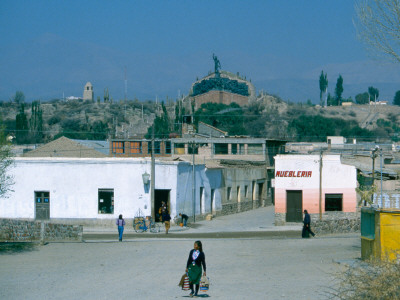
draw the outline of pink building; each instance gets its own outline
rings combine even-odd
[[[302,222],[303,212],[306,208],[311,215],[317,214],[319,217],[320,211],[324,216],[339,217],[348,214],[352,214],[356,213],[357,201],[356,189],[357,185],[357,177],[356,168],[353,166],[341,164],[340,155],[277,155],[275,158],[275,225],[282,225],[288,222]]]

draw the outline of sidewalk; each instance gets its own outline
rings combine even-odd
[[[282,231],[296,231],[300,232],[302,227],[302,223],[284,226],[274,226],[274,206],[270,206],[266,207],[262,207],[257,209],[235,214],[217,217],[209,221],[205,220],[197,221],[194,223],[189,223],[187,229],[176,225],[171,226],[169,232],[176,234],[190,234],[226,232],[259,232],[272,231],[277,232]],[[105,227],[91,227],[85,226],[83,229],[83,234],[115,234],[117,228]],[[124,234],[136,234],[132,226],[125,226]],[[161,226],[162,232],[165,232],[163,226]],[[144,233],[137,233],[137,235],[141,235]]]

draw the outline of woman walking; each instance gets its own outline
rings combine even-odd
[[[125,224],[125,222],[122,216],[122,214],[120,214],[118,220],[117,218],[116,225],[118,226],[119,240],[121,242],[122,242],[122,238]]]
[[[196,241],[194,244],[194,248],[190,251],[186,267],[186,272],[188,273],[190,289],[191,289],[190,297],[197,297],[199,289],[199,285],[202,274],[202,267],[204,271],[203,275],[206,276],[206,266],[205,255],[203,251],[201,241]],[[193,288],[195,284],[195,289]]]

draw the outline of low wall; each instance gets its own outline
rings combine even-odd
[[[351,233],[360,232],[360,228],[361,220],[359,212],[352,213],[338,212],[326,212],[322,214],[322,220],[319,219],[319,214],[311,214],[311,228],[314,233],[321,235],[326,234],[347,233]],[[288,225],[285,220],[286,218],[286,213],[275,213],[275,226],[281,226]]]
[[[7,219],[0,219],[0,241],[15,242],[42,241],[82,241],[83,226],[77,225],[54,224],[47,221],[40,222],[40,221],[21,220]]]

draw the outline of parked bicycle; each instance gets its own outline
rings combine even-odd
[[[134,224],[134,230],[138,233],[144,232],[148,230],[150,230],[151,233],[159,233],[161,229],[159,224],[156,223],[152,218],[148,219],[144,219],[143,217],[143,220],[141,220]]]

